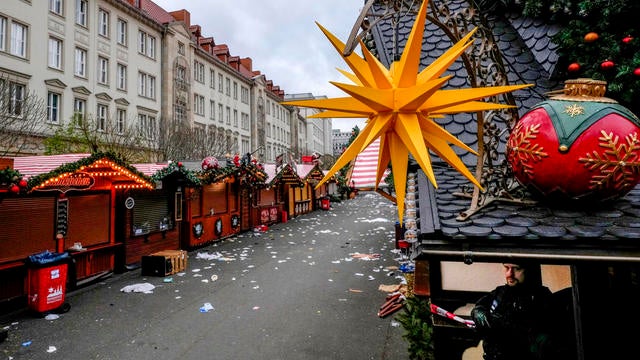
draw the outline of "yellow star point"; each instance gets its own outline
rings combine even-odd
[[[367,118],[367,122],[357,137],[342,154],[317,186],[321,185],[351,161],[377,138],[381,139],[376,176],[376,185],[380,182],[386,168],[392,163],[396,199],[404,199],[409,156],[412,155],[433,185],[437,187],[429,153],[430,150],[449,164],[475,185],[482,186],[450,146],[455,145],[476,155],[475,151],[434,122],[433,118],[463,112],[473,112],[508,108],[508,105],[479,101],[484,98],[521,89],[530,85],[501,86],[446,90],[441,89],[451,76],[441,76],[454,61],[462,55],[467,48],[473,44],[472,36],[475,30],[466,35],[435,61],[421,71],[419,69],[428,0],[424,0],[422,4],[400,60],[393,63],[388,69],[360,43],[364,57],[359,56],[354,52],[347,56],[342,55],[345,44],[318,23],[321,30],[333,45],[353,73],[338,70],[354,84],[331,82],[350,97],[283,102],[288,105],[316,108],[326,110],[313,116],[320,118]],[[403,223],[404,200],[397,201],[399,221]]]

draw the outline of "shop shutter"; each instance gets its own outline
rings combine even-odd
[[[0,232],[0,260],[10,260],[23,259],[32,254],[48,249],[55,251],[54,219],[55,199],[51,197],[35,198],[19,197],[21,198],[3,198],[0,207],[0,218],[4,226]]]
[[[152,232],[173,229],[173,215],[168,205],[167,194],[154,192],[155,193],[141,194],[133,196],[135,203],[133,210],[133,226],[134,236],[143,235]]]
[[[83,247],[109,243],[110,239],[110,193],[102,194],[86,194],[69,196],[68,213],[68,232],[65,238],[65,249],[73,246],[75,242],[80,242]]]

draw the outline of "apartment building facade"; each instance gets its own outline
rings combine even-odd
[[[208,140],[218,142],[213,156],[231,154],[260,153],[262,161],[271,162],[281,153],[293,150],[296,158],[311,152],[331,153],[331,121],[321,125],[306,121],[298,121],[299,109],[279,104],[284,100],[285,92],[259,71],[254,70],[251,58],[233,56],[226,44],[217,44],[212,36],[204,36],[202,27],[191,23],[189,10],[168,11],[149,0],[46,0],[10,0],[0,2],[0,77],[9,81],[16,87],[13,103],[19,103],[21,94],[29,93],[46,102],[46,117],[41,121],[44,125],[30,144],[15,154],[35,155],[44,153],[45,149],[42,141],[79,116],[95,123],[95,131],[115,131],[115,135],[128,136],[128,129],[136,129],[157,152],[148,161],[167,160],[162,154],[166,133],[177,127],[188,127]],[[302,146],[292,146],[301,130],[313,144]],[[319,143],[326,140],[326,147]]]
[[[161,110],[159,92],[161,61],[159,48],[163,30],[162,26],[122,1],[116,0],[93,1],[85,0],[54,0],[42,1],[11,0],[0,2],[0,79],[11,84],[9,103],[15,104],[12,115],[19,117],[28,110],[20,107],[26,96],[42,99],[46,104],[46,111],[33,141],[21,150],[19,154],[39,154],[44,151],[42,139],[51,135],[62,126],[66,125],[76,114],[95,122],[95,130],[100,131],[111,131],[124,135],[129,124],[144,120],[144,128],[140,130],[148,137],[154,136]]]

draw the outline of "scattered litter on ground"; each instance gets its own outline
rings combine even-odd
[[[218,280],[218,275],[214,275],[216,274],[212,275],[210,279],[211,279],[212,282],[214,282]]]
[[[173,278],[171,277],[167,277],[169,278],[164,278],[163,281],[165,283],[171,283],[173,282]]]
[[[251,309],[256,310],[260,309],[260,307],[259,306],[255,306]]]
[[[150,294],[153,293],[154,285],[149,283],[137,283],[139,284],[134,284],[123,287],[120,291],[123,292],[127,293],[134,292],[141,292],[146,294]]]
[[[26,347],[30,346],[32,343],[32,341],[25,341],[27,342],[23,342],[21,345],[21,346]]]
[[[363,291],[358,289],[354,289],[350,288],[349,291],[351,292],[358,293],[362,293]]]
[[[49,346],[47,350],[47,353],[52,353],[58,350],[57,349],[55,346]]]
[[[203,306],[198,310],[203,313],[208,312],[214,309],[211,303],[207,302],[203,304]]]
[[[55,320],[59,318],[59,315],[55,314],[48,314],[45,316],[45,320]]]

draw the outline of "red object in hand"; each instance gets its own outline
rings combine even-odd
[[[623,43],[628,44],[632,42],[633,38],[632,36],[627,36],[622,39],[622,41]]]
[[[607,61],[602,62],[600,66],[602,70],[608,70],[612,69],[615,65],[615,63],[614,62],[610,60],[605,60]]]
[[[576,62],[574,62],[568,66],[568,71],[571,72],[576,72],[580,70],[580,64]]]

